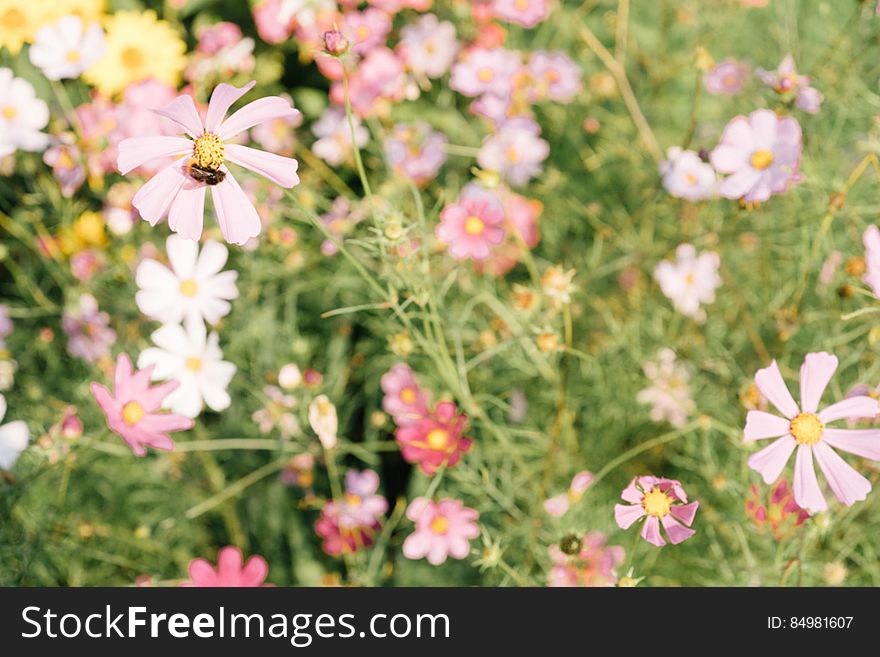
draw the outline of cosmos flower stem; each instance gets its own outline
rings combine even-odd
[[[695,86],[692,98],[693,98],[687,132],[683,143],[682,150],[688,150],[696,133],[699,117],[702,96],[704,89],[704,71],[697,69],[695,79]]]
[[[629,0],[619,0],[616,16],[616,26],[615,43],[614,58],[621,66],[625,65],[627,49],[628,31],[630,8],[630,4]]]
[[[342,178],[341,178],[320,158],[315,156],[310,149],[298,143],[295,153],[296,157],[302,159],[310,169],[318,173],[322,178],[326,182],[339,194],[347,198],[355,197],[355,193]]]
[[[359,177],[363,186],[365,194],[369,201],[372,213],[374,210],[372,192],[364,167],[359,147],[357,143],[357,133],[355,127],[353,114],[349,90],[349,80],[347,67],[343,62],[342,69],[344,97],[346,116],[350,132],[352,147],[353,152]]]
[[[382,561],[385,554],[385,549],[388,544],[393,533],[403,518],[407,507],[407,501],[405,497],[399,497],[391,514],[385,522],[371,552],[367,568],[366,574],[362,583],[365,586],[374,586],[377,575],[382,564]]]
[[[635,560],[635,556],[639,546],[641,536],[639,527],[638,526],[633,529],[633,534],[631,546],[627,553],[627,558],[626,563],[622,571],[624,573],[630,573]]]
[[[192,520],[215,508],[224,502],[238,495],[252,485],[284,468],[288,461],[286,458],[273,461],[251,472],[200,503],[187,510],[185,514],[188,519]]]

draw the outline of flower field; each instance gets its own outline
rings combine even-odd
[[[880,202],[880,4],[854,0],[34,0],[0,0],[0,584],[9,586],[827,586],[880,584],[880,358]]]

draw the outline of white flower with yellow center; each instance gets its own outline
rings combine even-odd
[[[7,68],[0,68],[0,152],[8,154],[18,149],[29,151],[42,151],[48,146],[48,135],[40,131],[49,123],[49,109],[44,101],[36,97],[34,89],[26,80],[14,77],[12,71]]]
[[[29,51],[30,60],[50,80],[71,79],[78,78],[82,73],[103,56],[106,46],[103,30],[97,22],[86,26],[78,15],[70,15],[60,18],[57,22],[43,26],[37,33],[35,42]]]
[[[139,308],[147,316],[167,324],[179,323],[186,319],[203,320],[213,325],[230,312],[231,305],[228,301],[238,297],[236,282],[238,273],[234,271],[221,271],[228,258],[228,248],[213,240],[207,240],[199,253],[199,243],[171,234],[165,242],[170,268],[153,259],[144,259],[136,270],[136,281],[139,289],[135,299]]]
[[[165,398],[162,406],[187,417],[196,417],[202,411],[203,405],[214,411],[221,411],[229,407],[231,400],[226,388],[236,371],[235,364],[224,361],[216,333],[207,334],[205,324],[200,320],[189,319],[183,325],[165,324],[150,336],[156,346],[143,351],[138,358],[138,368],[142,369],[150,365],[156,365],[152,375],[153,380],[177,379],[181,385]]]

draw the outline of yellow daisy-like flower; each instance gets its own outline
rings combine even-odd
[[[20,52],[23,45],[32,41],[37,30],[44,21],[44,10],[40,8],[40,3],[26,2],[19,0],[0,0],[0,47],[5,47],[14,55]]]
[[[135,12],[121,10],[106,20],[106,55],[85,72],[83,78],[105,95],[112,96],[124,90],[128,85],[145,79],[152,78],[176,87],[186,64],[186,45],[168,22],[158,19],[154,11]]]
[[[44,10],[44,23],[53,22],[62,17],[68,15],[76,15],[80,17],[86,25],[96,22],[100,22],[104,14],[105,10],[106,0],[52,0],[51,5]],[[38,1],[37,4],[43,4]]]

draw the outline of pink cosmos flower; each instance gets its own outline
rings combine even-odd
[[[475,48],[466,52],[463,59],[454,65],[449,85],[454,90],[466,96],[473,97],[480,96],[486,93],[491,93],[504,97],[510,93],[512,76],[522,67],[519,55],[501,48],[489,49]]]
[[[188,239],[198,240],[202,232],[206,188],[210,187],[216,215],[223,236],[230,243],[243,244],[260,233],[261,223],[255,208],[224,163],[228,160],[262,175],[283,187],[290,188],[299,182],[296,160],[228,142],[234,137],[258,124],[280,118],[297,116],[298,112],[285,100],[279,97],[266,97],[248,104],[224,120],[228,109],[256,84],[252,82],[239,89],[224,82],[215,88],[203,123],[190,96],[181,96],[156,113],[171,119],[191,137],[138,137],[126,139],[119,146],[118,167],[123,175],[148,161],[174,156],[176,161],[164,168],[139,190],[132,201],[142,217],[154,225],[167,215],[170,229]],[[218,183],[216,174],[211,184],[206,184],[204,174],[195,175],[190,167],[222,172]]]
[[[734,96],[740,92],[749,74],[749,67],[745,62],[740,62],[733,58],[726,58],[714,66],[705,79],[705,87],[709,94]]]
[[[397,49],[408,70],[416,75],[434,79],[442,77],[451,67],[459,48],[454,24],[447,21],[439,21],[434,14],[427,14],[412,24],[406,26],[401,29],[401,37]]]
[[[792,117],[779,118],[772,110],[760,109],[753,112],[747,117],[739,116],[731,120],[726,127],[719,144],[710,155],[711,164],[721,173],[731,174],[722,181],[719,187],[719,193],[726,198],[735,199],[741,198],[747,202],[762,202],[768,200],[771,195],[785,192],[791,184],[800,181],[799,165],[802,148],[800,124]]]
[[[880,412],[878,401],[868,396],[854,396],[817,411],[823,393],[838,365],[837,357],[825,352],[808,353],[800,370],[800,407],[793,399],[775,362],[755,374],[755,383],[758,389],[785,417],[779,417],[768,412],[753,410],[748,413],[744,434],[745,442],[774,438],[774,442],[749,458],[748,465],[760,474],[767,484],[773,483],[780,475],[793,452],[797,449],[793,483],[795,503],[813,513],[827,510],[827,504],[817,479],[813,462],[815,458],[831,490],[840,502],[848,506],[865,499],[871,488],[870,482],[844,461],[832,447],[867,459],[880,460],[880,429],[851,430],[828,427],[828,423],[855,417],[873,417]]]
[[[386,155],[394,170],[411,178],[415,183],[420,185],[434,179],[447,158],[444,148],[449,141],[443,133],[433,131],[425,121],[412,124],[397,124],[384,143]]]
[[[391,17],[386,13],[376,8],[367,8],[362,11],[350,11],[344,14],[342,28],[343,33],[348,37],[352,51],[360,55],[364,55],[374,48],[385,44],[386,39],[392,28]]]
[[[497,172],[512,185],[524,185],[541,172],[543,162],[550,153],[549,144],[540,137],[540,127],[531,119],[522,118],[509,121],[485,140],[478,154],[478,163],[482,168]]]
[[[250,587],[273,586],[265,583],[268,572],[268,564],[264,558],[256,555],[252,556],[244,563],[243,555],[240,548],[229,546],[219,550],[216,570],[207,560],[200,558],[194,559],[189,565],[188,569],[190,580],[180,585],[186,587]]]
[[[60,138],[56,144],[48,148],[43,154],[43,162],[51,167],[54,176],[59,185],[62,195],[67,198],[72,197],[86,179],[86,172],[81,163],[81,155],[79,150],[69,137],[65,135]]]
[[[175,445],[167,433],[190,429],[195,425],[192,419],[173,413],[158,412],[164,399],[180,385],[175,379],[156,386],[149,385],[154,366],[135,371],[127,354],[122,353],[117,357],[113,394],[105,387],[95,382],[91,383],[91,392],[105,415],[109,428],[122,437],[136,456],[145,456],[147,446],[160,450],[171,451]]]
[[[415,525],[415,531],[404,540],[402,551],[405,557],[414,560],[426,557],[429,563],[436,566],[445,562],[447,558],[462,559],[466,558],[470,550],[469,541],[478,537],[481,532],[476,523],[480,514],[475,510],[464,506],[462,502],[447,498],[435,503],[424,497],[416,497],[407,508],[406,515]]]
[[[810,513],[798,506],[794,499],[788,480],[782,479],[771,491],[768,497],[757,485],[752,485],[749,490],[749,496],[745,503],[746,512],[759,530],[769,529],[774,538],[781,540],[787,537],[792,530],[802,525],[810,517]]]
[[[97,301],[91,294],[82,294],[75,309],[65,311],[61,319],[62,328],[69,339],[67,350],[71,356],[82,359],[88,362],[95,362],[110,355],[110,349],[116,340],[117,334],[109,325],[110,318],[107,313],[99,310]]]
[[[463,454],[469,450],[472,444],[471,438],[462,435],[468,417],[459,413],[454,403],[447,401],[438,403],[431,413],[415,422],[400,426],[396,430],[395,437],[400,445],[402,455],[406,461],[417,464],[420,470],[427,476],[432,476],[442,464],[451,467],[457,464]]]
[[[544,504],[544,508],[547,513],[554,517],[560,517],[566,514],[572,504],[580,500],[586,490],[592,482],[593,478],[593,474],[588,471],[581,471],[574,476],[567,492],[545,500]]]
[[[620,495],[629,505],[615,504],[615,519],[619,527],[626,529],[642,518],[646,518],[643,524],[641,535],[646,541],[658,547],[663,547],[666,543],[661,535],[660,528],[661,523],[671,543],[678,544],[694,535],[695,531],[690,529],[700,502],[687,503],[687,497],[679,481],[651,476],[641,476],[633,479]]]
[[[494,192],[483,190],[479,193],[463,193],[456,203],[446,206],[441,213],[441,222],[436,229],[436,237],[449,246],[449,252],[452,257],[458,260],[472,259],[477,261],[484,260],[490,256],[493,245],[498,245],[503,241],[505,233],[503,226],[505,216],[503,204]]]
[[[528,71],[537,84],[537,94],[532,100],[540,100],[546,98],[557,103],[566,104],[571,102],[582,91],[581,70],[564,52],[535,51],[531,54],[528,64]]]
[[[349,75],[349,95],[353,111],[364,118],[376,113],[381,101],[398,101],[404,97],[406,79],[403,62],[395,53],[386,47],[374,47]],[[336,82],[331,89],[330,99],[338,105],[343,105],[345,101],[344,86],[342,82]]]
[[[675,147],[667,149],[667,158],[660,165],[663,186],[673,197],[686,199],[692,201],[704,200],[714,196],[717,184],[715,171],[711,165],[703,161],[696,152]]]
[[[352,141],[352,132],[348,124],[345,110],[340,107],[328,107],[319,119],[312,126],[312,131],[318,138],[311,148],[315,154],[333,166],[339,166],[352,156],[353,152]],[[358,148],[365,146],[370,135],[357,116],[353,116],[355,144]]]
[[[480,272],[487,272],[499,277],[510,271],[522,258],[524,249],[533,249],[540,242],[539,218],[543,210],[543,204],[539,201],[522,196],[500,185],[494,191],[501,200],[505,211],[505,241],[493,250],[489,258],[475,263],[475,268]],[[476,183],[468,183],[462,193],[463,194],[473,186],[479,188]]]
[[[867,228],[863,234],[863,241],[865,248],[865,255],[866,273],[863,279],[866,284],[868,284],[876,297],[880,299],[880,230],[876,225],[872,225]]]
[[[493,11],[496,17],[502,20],[520,25],[526,28],[531,28],[546,19],[549,14],[549,0],[494,0],[492,6]]]
[[[548,576],[548,587],[594,587],[613,586],[617,580],[615,569],[623,564],[625,553],[621,546],[606,546],[606,536],[597,530],[584,535],[580,540],[581,548],[576,554],[571,555],[564,553],[557,544],[549,546],[549,554],[552,562],[552,566]]]
[[[294,28],[294,17],[287,12],[282,12],[283,0],[262,0],[253,9],[253,15],[258,34],[266,42],[272,44],[281,43],[290,37]]]
[[[404,364],[396,364],[387,373],[382,376],[380,384],[384,394],[382,405],[385,412],[391,415],[396,425],[402,426],[419,421],[429,415],[428,402],[428,395],[419,385],[411,368]]]
[[[806,112],[812,114],[818,113],[824,97],[818,90],[810,86],[810,77],[798,74],[792,55],[787,55],[780,64],[776,71],[768,71],[762,68],[757,69],[756,74],[765,84],[781,95],[787,97],[794,97],[795,105]]]
[[[326,553],[335,556],[345,553],[353,553],[372,545],[374,536],[380,527],[380,521],[388,508],[387,502],[383,496],[376,494],[379,484],[379,476],[372,470],[359,471],[351,470],[345,476],[346,489],[342,499],[329,501],[323,506],[320,516],[315,524],[315,531],[323,540],[322,547]]]

